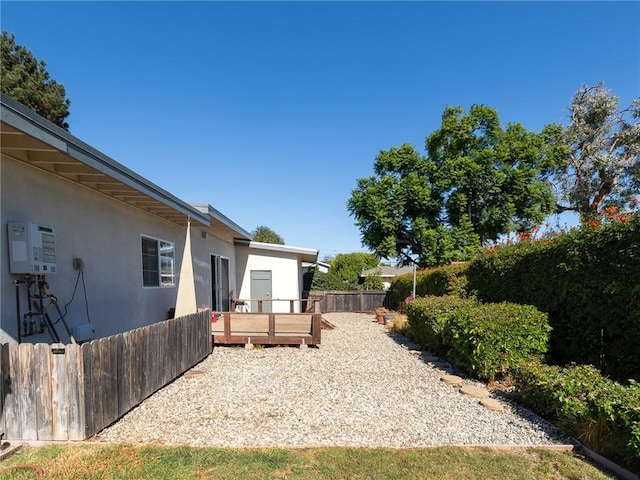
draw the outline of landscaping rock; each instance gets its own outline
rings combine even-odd
[[[135,407],[119,420],[98,434],[97,441],[133,443],[149,443],[201,447],[279,447],[283,448],[336,446],[401,448],[452,445],[503,445],[526,446],[568,443],[553,426],[515,403],[509,404],[498,414],[479,404],[477,399],[462,394],[439,379],[456,371],[450,364],[445,372],[433,368],[421,358],[400,347],[406,340],[393,338],[368,319],[367,314],[325,313],[326,318],[336,325],[337,329],[323,331],[321,346],[301,351],[296,348],[263,346],[249,351],[244,348],[216,346],[208,357],[193,368],[207,374],[198,380],[179,377]]]
[[[459,391],[464,394],[476,398],[484,398],[489,397],[489,393],[486,388],[468,385],[462,387]]]
[[[502,411],[506,408],[505,404],[497,400],[489,398],[485,398],[481,400],[480,399],[479,403],[486,408],[493,411]]]
[[[454,375],[446,375],[440,378],[440,380],[447,384],[461,386],[463,382],[462,378],[458,376]]]

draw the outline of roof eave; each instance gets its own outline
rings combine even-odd
[[[235,239],[234,244],[237,246],[242,246],[254,249],[259,249],[276,252],[294,254],[298,256],[301,261],[312,262],[316,262],[320,250],[277,244],[265,243],[239,239]]]
[[[52,123],[3,93],[0,96],[1,107],[0,116],[2,122],[47,145],[78,162],[95,170],[178,212],[188,218],[205,226],[209,226],[209,218],[205,214],[156,185],[150,182],[111,158],[75,137],[65,130]]]
[[[214,219],[233,231],[238,240],[251,240],[252,236],[251,234],[236,223],[209,204],[205,203],[192,203],[189,204],[199,211],[206,214],[211,218]]]

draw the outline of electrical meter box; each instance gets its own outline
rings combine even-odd
[[[10,274],[31,274],[35,275],[56,274],[55,233],[52,227],[30,222],[8,222],[8,237],[10,268]]]

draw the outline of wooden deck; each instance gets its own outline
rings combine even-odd
[[[250,313],[224,312],[213,315],[212,320],[212,334],[214,344],[228,345],[233,344],[299,345],[317,345],[321,343],[322,318],[320,313]]]

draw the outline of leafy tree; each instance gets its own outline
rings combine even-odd
[[[438,196],[444,200],[444,212],[447,223],[457,227],[469,220],[483,243],[497,240],[499,236],[510,231],[528,231],[542,222],[555,206],[551,185],[544,178],[552,165],[545,156],[546,136],[528,131],[520,123],[509,123],[503,130],[496,111],[484,105],[473,105],[467,115],[460,107],[447,107],[443,115],[441,128],[427,137],[426,144],[429,159],[433,164],[431,181]]]
[[[265,243],[270,243],[275,244],[284,245],[285,243],[284,239],[267,226],[257,226],[252,232],[253,241]]]
[[[70,100],[66,98],[65,87],[49,77],[44,60],[38,61],[28,48],[16,44],[14,33],[10,35],[3,29],[0,44],[1,66],[2,67],[0,87],[1,91],[34,111],[43,117],[64,129],[68,131],[69,125],[65,120],[69,114]]]
[[[547,128],[555,128],[555,133],[550,140],[555,149],[551,152],[559,166],[554,175],[559,187],[559,199],[556,209],[558,213],[565,211],[575,211],[584,219],[595,217],[603,206],[625,207],[640,190],[640,98],[635,98],[626,109],[619,108],[619,99],[606,89],[603,82],[593,86],[583,85],[574,95],[571,106],[570,120],[566,129],[552,125]]]
[[[355,252],[347,254],[338,254],[331,263],[329,274],[339,279],[350,288],[356,288],[360,274],[367,269],[376,267],[380,261],[374,254],[361,252]]]
[[[304,277],[311,276],[310,285],[310,290],[327,291],[333,291],[350,290],[352,287],[337,276],[329,272],[323,272],[314,268],[309,270]]]
[[[358,285],[358,289],[371,291],[384,290],[384,283],[380,275],[381,269],[377,268],[376,273],[366,275],[363,283]]]
[[[310,269],[305,276],[305,284],[311,284],[311,290],[351,290],[363,287],[358,285],[359,277],[363,270],[372,268],[378,265],[378,258],[372,254],[360,252],[346,254],[339,254],[331,260],[331,267],[327,273],[319,271],[315,268]]]
[[[409,144],[378,153],[374,165],[375,176],[360,179],[347,204],[348,211],[355,217],[362,236],[362,242],[381,258],[396,258],[405,264],[415,262],[423,267],[467,259],[484,244],[489,243],[511,230],[526,231],[541,223],[545,216],[553,211],[554,201],[551,185],[543,179],[553,165],[546,151],[546,136],[525,130],[520,124],[508,124],[506,130],[502,128],[496,111],[486,106],[473,105],[467,115],[460,107],[447,107],[443,113],[441,127],[426,138],[427,157],[423,157]]]

